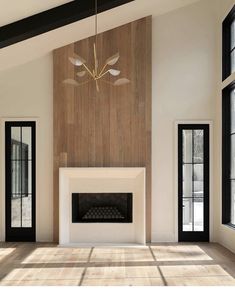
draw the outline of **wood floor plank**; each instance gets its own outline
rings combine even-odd
[[[19,243],[15,244],[0,243],[0,286],[117,286],[209,286],[235,286],[235,255],[223,247],[217,244],[158,244],[140,248],[132,247],[121,248],[117,247],[71,248],[61,248],[53,244],[23,244]]]

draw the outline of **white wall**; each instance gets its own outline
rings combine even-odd
[[[222,64],[222,22],[235,3],[235,0],[205,0],[153,19],[153,184],[152,188],[153,198],[152,241],[173,241],[177,239],[177,211],[176,207],[177,202],[176,173],[177,158],[175,148],[176,140],[174,140],[174,121],[179,120],[211,120],[213,124],[213,153],[211,159],[213,163],[211,176],[212,186],[211,192],[212,230],[211,240],[218,242],[235,252],[235,230],[222,224],[221,203],[222,198],[221,185],[221,163],[222,143],[221,136],[222,130],[221,111],[222,99],[221,88],[230,82],[234,80],[235,74],[222,84],[221,80]]]
[[[177,174],[176,170],[177,164],[176,140],[174,123],[178,120],[214,120],[215,116],[215,107],[214,102],[215,94],[216,66],[215,62],[216,58],[216,11],[210,1],[204,0],[180,9],[153,19],[153,103],[152,114],[153,118],[152,125],[152,161],[153,165],[152,202],[152,241],[173,241],[177,240],[177,211],[176,207],[177,201],[177,183],[176,185]]]
[[[52,241],[52,229],[53,207],[52,201],[53,197],[53,159],[52,155],[53,151],[53,91],[52,55],[51,54],[21,66],[0,73],[0,116],[2,125],[0,157],[0,178],[1,186],[0,201],[4,202],[4,154],[3,150],[4,144],[4,140],[3,125],[5,118],[10,118],[14,121],[14,118],[33,119],[37,118],[37,160],[36,164],[37,178],[37,232],[36,236],[38,241]],[[0,240],[4,238],[4,204],[1,203],[0,230]]]

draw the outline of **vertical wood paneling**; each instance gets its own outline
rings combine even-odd
[[[61,83],[65,79],[75,77],[78,69],[68,62],[68,57],[76,53],[86,59],[89,66],[93,67],[93,46],[94,38],[92,37],[67,46],[54,51],[54,240],[58,242],[58,183],[59,166],[76,167],[147,167],[146,203],[147,239],[151,240],[151,77],[151,26],[151,16],[142,19],[106,32],[99,35],[97,48],[100,65],[104,63],[107,57],[119,52],[121,57],[119,61],[114,67],[121,70],[122,76],[130,79],[132,83],[119,87],[114,87],[104,83],[100,83],[100,92],[96,92],[94,82],[75,88]],[[117,79],[111,76],[106,76],[106,80],[112,82]]]

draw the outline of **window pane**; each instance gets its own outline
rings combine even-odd
[[[21,161],[12,161],[12,192],[13,196],[15,194],[21,194]]]
[[[230,103],[231,105],[231,133],[235,133],[235,90],[232,90],[231,93]]]
[[[29,127],[23,127],[22,130],[22,155],[23,159],[31,159],[31,128]]]
[[[31,194],[27,194],[22,196],[22,227],[32,227],[32,196]]]
[[[193,218],[192,213],[193,215],[193,210],[192,199],[190,198],[186,199],[183,199],[183,231],[193,231],[193,226],[192,221],[193,223]]]
[[[27,166],[28,168],[28,174],[27,187],[28,193],[30,193],[31,195],[32,191],[32,163],[33,162],[29,161]]]
[[[32,193],[32,162],[30,161],[23,161],[22,164],[22,194],[26,194],[27,195],[28,193]]]
[[[12,127],[11,130],[11,158],[15,160],[16,159],[21,159],[21,128],[19,127]]]
[[[203,164],[196,164],[194,165],[194,169],[193,178],[194,182],[203,182]]]
[[[32,163],[31,161],[27,161],[27,163],[25,163],[25,170],[23,167],[22,172],[22,176],[23,178],[22,185],[24,192],[22,192],[22,227],[32,227],[32,201]]]
[[[28,181],[29,177],[28,170],[28,161],[23,160],[21,163],[22,171],[22,178],[21,176],[22,182],[22,195],[27,194],[28,194]]]
[[[21,227],[21,195],[12,195],[11,202],[11,227]]]
[[[235,50],[233,50],[231,54],[231,73],[235,72]]]
[[[194,231],[204,231],[204,211],[203,213],[204,206],[203,199],[201,198],[194,198],[194,203],[193,201],[194,209]]]
[[[186,197],[192,197],[192,171],[193,167],[192,164],[184,164],[183,167],[183,196]]]
[[[232,179],[235,178],[235,135],[231,135],[231,177]]]
[[[203,163],[203,157],[204,137],[204,131],[202,130],[194,130],[194,163]]]
[[[193,182],[194,186],[194,197],[201,197],[203,196],[204,188],[204,172],[203,165],[199,164],[200,165],[194,165],[194,174],[193,178],[194,178]]]
[[[192,163],[192,135],[193,131],[191,130],[184,130],[183,133],[183,162],[186,163]]]
[[[235,46],[235,20],[234,20],[231,26],[231,51]]]
[[[231,181],[231,223],[235,225],[235,181]]]

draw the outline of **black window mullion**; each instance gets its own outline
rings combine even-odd
[[[208,188],[209,190],[209,183],[208,185],[209,179],[209,169],[206,168],[209,168],[209,156],[210,154],[205,151],[205,147],[203,145],[203,159],[204,163],[203,168],[203,205],[204,213],[207,208],[209,209],[209,206],[207,206],[208,202],[205,197],[205,195],[207,191]],[[204,129],[203,132],[203,141],[204,145],[209,144],[209,141],[206,140],[209,139],[209,133],[207,136],[206,131],[208,130]],[[204,227],[205,230],[208,223],[206,222],[206,218],[204,218],[204,223],[203,221]]]
[[[21,194],[21,228],[23,224],[22,223],[22,151],[23,153],[22,144],[22,127],[20,127],[20,143],[21,141],[20,146],[20,153],[21,157],[20,166],[20,178]]]
[[[194,223],[194,136],[195,130],[192,130],[192,231],[194,231],[195,224]]]

